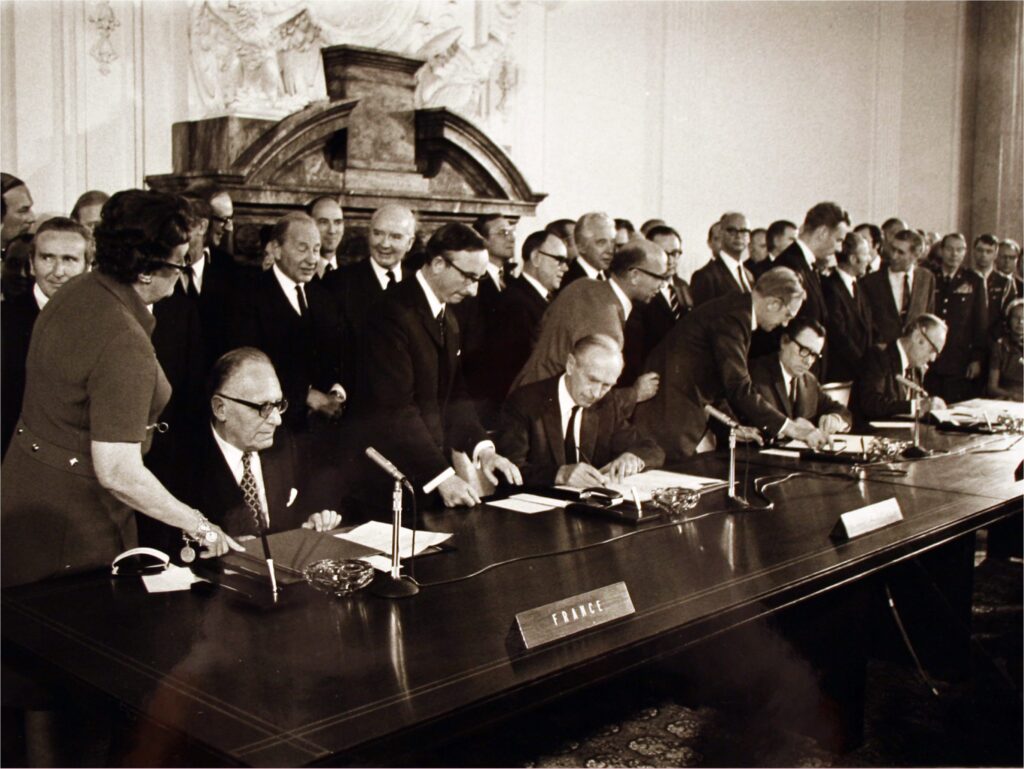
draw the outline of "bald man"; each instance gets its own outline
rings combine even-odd
[[[655,441],[634,428],[620,400],[608,396],[623,367],[623,360],[617,341],[605,335],[590,335],[576,342],[564,365],[565,373],[524,386],[511,395],[504,405],[497,444],[499,452],[519,466],[525,483],[541,485],[566,484],[577,487],[600,485],[663,464],[665,454]]]
[[[730,293],[750,294],[754,281],[753,274],[740,262],[750,240],[750,230],[748,221],[744,214],[737,212],[726,212],[717,224],[718,250],[709,262],[693,273],[691,287],[695,306],[699,306],[711,300]],[[713,234],[709,232],[709,243],[712,243]]]
[[[583,278],[603,280],[607,278],[606,272],[610,267],[615,248],[615,236],[616,232],[614,219],[604,212],[591,212],[583,215],[576,223],[574,229],[574,240],[578,255],[569,268],[561,283],[563,289],[576,280]]]

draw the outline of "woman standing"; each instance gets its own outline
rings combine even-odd
[[[26,365],[26,386],[21,418],[2,467],[0,502],[2,584],[9,586],[106,566],[120,552],[137,544],[133,509],[180,529],[205,558],[241,548],[201,514],[173,497],[144,466],[142,458],[171,391],[149,340],[155,323],[150,305],[170,295],[185,264],[191,210],[181,197],[132,189],[114,195],[105,206],[96,232],[96,269],[70,282],[47,304],[34,329]]]

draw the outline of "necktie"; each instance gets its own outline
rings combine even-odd
[[[600,281],[604,281],[607,279],[603,270],[599,270],[597,274],[596,279]]]
[[[300,316],[304,316],[308,313],[308,308],[302,284],[296,284],[296,290],[300,312]]]
[[[668,288],[668,303],[671,311],[675,319],[679,319],[680,315],[680,307],[678,299],[671,285]]]
[[[737,273],[742,292],[746,294],[752,293],[751,292],[750,286],[745,274],[745,271],[742,264],[737,264]]]
[[[904,273],[903,280],[903,290],[900,311],[900,316],[901,324],[905,325],[906,323],[909,312],[910,306],[911,288],[908,274]]]
[[[388,269],[385,274],[387,278],[387,284],[386,288],[390,288],[395,282],[395,275],[392,269]]]
[[[442,347],[444,347],[446,343],[445,314],[445,310],[443,306],[436,316],[436,318],[438,325]]]
[[[571,410],[570,417],[568,421],[564,438],[565,458],[567,464],[576,464],[579,460],[574,426],[577,414],[581,407],[575,404]]]
[[[253,517],[257,532],[260,531],[266,520],[261,512],[258,489],[251,466],[251,452],[243,452],[242,457],[243,472],[240,485],[245,503]]]
[[[856,302],[858,298],[857,281],[855,280],[851,282],[851,293],[854,300]]]
[[[794,376],[791,380],[790,385],[790,390],[789,395],[792,415],[796,415],[797,409],[797,400],[798,396],[797,389],[797,377]]]

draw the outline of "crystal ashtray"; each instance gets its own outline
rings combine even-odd
[[[309,564],[303,571],[304,578],[314,589],[339,597],[349,595],[369,584],[374,579],[374,568],[364,561],[348,559],[344,560],[324,559]]]

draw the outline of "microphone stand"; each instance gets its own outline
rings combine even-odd
[[[400,536],[403,512],[402,508],[403,482],[395,477],[392,495],[392,508],[393,520],[391,564],[390,573],[378,575],[369,588],[372,593],[378,596],[392,599],[409,597],[419,593],[419,586],[401,575]]]
[[[743,497],[736,494],[736,464],[737,432],[738,426],[734,424],[730,426],[729,437],[729,459],[728,486],[727,497],[731,506],[737,506],[743,508],[750,508],[754,507]]]
[[[902,452],[904,457],[912,459],[928,457],[932,455],[931,451],[922,447],[920,441],[921,419],[921,410],[918,404],[920,398],[930,397],[927,391],[915,381],[911,378],[912,393],[918,396],[911,400],[911,408],[914,422],[913,422],[912,445]]]

